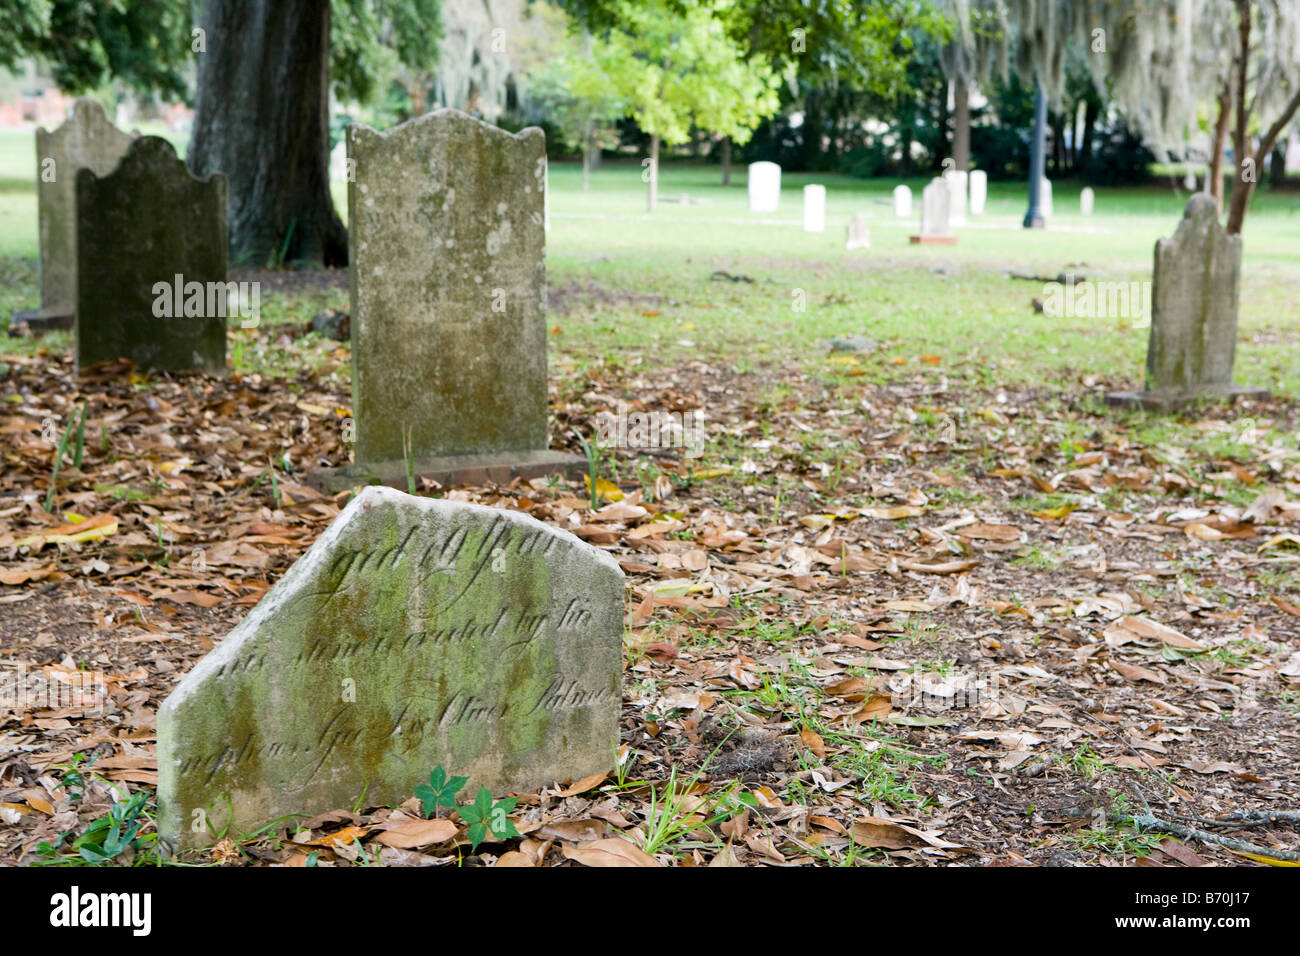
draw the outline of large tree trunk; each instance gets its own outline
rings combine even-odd
[[[329,194],[328,82],[330,7],[328,0],[205,0],[202,19],[207,51],[199,56],[194,127],[187,162],[198,176],[222,171],[228,179],[230,263],[260,266],[283,259],[318,265],[346,265],[348,239]]]
[[[959,80],[954,83],[954,127],[952,155],[956,171],[965,171],[969,168],[970,148],[970,131],[969,88],[965,82]]]

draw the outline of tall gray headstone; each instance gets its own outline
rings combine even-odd
[[[347,141],[354,179],[348,185],[354,412],[357,436],[354,465],[316,480],[336,488],[373,479],[404,486],[408,455],[418,473],[446,482],[521,475],[529,477],[582,467],[585,460],[548,450],[545,237],[545,135],[535,127],[513,134],[454,110],[441,108],[381,133],[359,124],[348,128]]]
[[[108,119],[102,106],[95,100],[82,98],[76,101],[68,119],[52,132],[40,127],[36,132],[37,177],[41,289],[41,314],[50,319],[60,315],[68,318],[65,326],[70,328],[76,300],[76,179],[78,169],[87,168],[102,177],[113,172],[135,137],[119,129]]]
[[[102,178],[86,167],[78,171],[76,186],[77,258],[76,352],[78,367],[124,356],[146,369],[169,370],[195,369],[217,374],[224,373],[229,293],[239,287],[227,282],[227,187],[224,175],[218,173],[201,180],[193,176],[166,139],[149,136],[136,139],[116,169]]]
[[[482,785],[496,792],[521,791],[606,770],[614,764],[621,697],[624,578],[614,558],[569,534],[521,513],[444,500],[413,497],[385,487],[366,487],[238,626],[179,683],[158,713],[159,832],[179,849],[208,844],[224,826],[239,835],[290,814],[310,815],[338,808],[399,805],[440,764],[449,775],[468,775],[467,798]]]
[[[1206,193],[1192,196],[1174,236],[1156,242],[1145,392],[1139,393],[1116,393],[1107,397],[1114,404],[1141,404],[1151,407],[1172,407],[1197,398],[1239,395],[1263,396],[1265,390],[1236,385],[1233,380],[1242,248],[1240,236],[1229,235],[1220,223],[1217,202]]]

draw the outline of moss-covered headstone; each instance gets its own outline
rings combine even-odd
[[[449,774],[469,776],[469,795],[482,784],[499,793],[583,777],[612,767],[617,740],[622,654],[623,576],[613,558],[567,533],[517,512],[407,495],[384,487],[365,488],[229,636],[188,674],[164,703],[158,715],[159,827],[163,838],[180,848],[204,845],[228,825],[235,836],[287,815],[401,803],[440,764]]]
[[[355,174],[348,186],[355,462],[340,474],[319,473],[311,479],[330,489],[377,480],[405,488],[408,458],[415,472],[445,482],[496,480],[583,469],[585,460],[548,450],[545,225],[546,154],[544,133],[533,127],[514,135],[455,110],[441,108],[381,133],[357,124],[347,130],[348,155]]]
[[[147,135],[135,140],[117,167],[102,178],[86,167],[78,171],[76,184],[77,248],[76,352],[78,367],[124,356],[146,369],[171,370],[196,369],[213,373],[224,373],[228,295],[236,285],[227,283],[227,186],[222,173],[201,180],[193,176],[167,140]]]
[[[79,98],[74,104],[69,118],[55,130],[36,129],[37,183],[41,286],[41,310],[20,316],[34,326],[71,328],[76,298],[76,226],[75,189],[77,170],[87,168],[100,176],[107,176],[124,156],[134,137],[112,125],[98,101]]]
[[[1145,391],[1113,393],[1106,397],[1111,404],[1172,408],[1197,399],[1267,395],[1266,390],[1237,385],[1233,378],[1242,251],[1240,235],[1229,235],[1220,223],[1218,205],[1209,194],[1196,194],[1190,199],[1174,236],[1156,242],[1152,294],[1152,314],[1148,348]]]

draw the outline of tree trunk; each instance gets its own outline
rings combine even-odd
[[[805,98],[805,107],[802,128],[802,142],[803,170],[814,171],[820,168],[820,160],[822,149],[822,119],[818,92],[810,90]]]
[[[1084,130],[1078,160],[1078,167],[1084,167],[1091,158],[1094,130],[1099,111],[1098,101],[1090,96],[1086,102],[1084,120]]]
[[[649,174],[648,183],[648,212],[654,213],[657,206],[657,197],[659,154],[659,136],[656,134],[651,137]]]
[[[1216,201],[1221,214],[1223,209],[1223,166],[1226,150],[1226,138],[1231,118],[1232,102],[1232,88],[1230,78],[1217,97],[1218,105],[1218,114],[1213,135],[1212,152],[1207,178],[1207,191]]]
[[[199,56],[194,128],[186,162],[197,176],[221,171],[228,179],[230,260],[233,265],[261,266],[283,260],[335,266],[347,264],[347,235],[329,193],[328,79],[330,12],[329,0],[205,0],[202,19],[208,51]]]
[[[952,155],[956,171],[968,171],[970,154],[970,130],[969,89],[965,81],[957,80],[954,85],[954,127]]]
[[[730,137],[724,137],[721,142],[720,147],[721,177],[721,185],[725,187],[729,186],[731,174],[731,159],[732,143]]]

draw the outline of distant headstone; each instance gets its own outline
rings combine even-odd
[[[870,247],[870,234],[864,217],[860,214],[855,214],[847,226],[845,246],[846,250],[851,250]]]
[[[806,185],[803,190],[803,227],[805,232],[823,232],[825,228],[826,191],[824,185]]]
[[[779,205],[781,174],[781,167],[774,162],[761,161],[750,164],[748,168],[748,189],[749,211],[753,213],[772,213],[777,211]]]
[[[330,180],[341,182],[348,180],[348,166],[347,145],[345,141],[341,141],[330,150],[329,159]]]
[[[961,226],[965,224],[965,216],[967,196],[968,175],[966,171],[950,170],[944,173],[943,178],[948,186],[950,192],[949,213],[949,226]]]
[[[909,187],[905,185],[899,185],[894,188],[893,193],[893,198],[894,216],[904,218],[911,215],[912,203],[912,193]]]
[[[1080,211],[1083,216],[1091,216],[1094,210],[1095,196],[1094,190],[1090,187],[1085,187],[1081,190],[1080,197]]]
[[[381,133],[362,125],[349,126],[347,139],[355,180],[348,183],[355,461],[351,466],[310,475],[315,484],[334,490],[376,480],[405,488],[407,459],[417,473],[445,484],[500,481],[582,469],[586,459],[548,449],[546,289],[544,216],[546,165],[544,133],[535,127],[513,134],[452,109],[439,109]]]
[[[1190,191],[1195,192],[1198,185],[1198,179],[1194,169],[1189,166],[1184,177],[1184,187]]]
[[[76,186],[77,257],[76,354],[78,367],[124,356],[145,369],[170,370],[196,369],[215,374],[225,373],[227,314],[240,310],[228,300],[241,286],[227,282],[227,183],[219,172],[201,180],[193,176],[166,139],[148,136],[136,139],[116,169],[102,178],[89,168],[78,170]]]
[[[1107,397],[1112,404],[1137,404],[1158,408],[1173,407],[1197,398],[1240,395],[1265,396],[1265,390],[1236,385],[1233,380],[1241,258],[1241,238],[1227,233],[1220,224],[1217,203],[1208,193],[1192,196],[1174,236],[1156,242],[1152,295],[1152,312],[1147,361],[1146,388],[1142,393],[1116,393]]]
[[[384,487],[366,487],[236,628],[181,681],[158,711],[159,833],[178,850],[210,844],[216,832],[247,833],[281,817],[355,806],[397,806],[440,764],[449,775],[468,775],[467,797],[483,785],[496,793],[525,790],[610,769],[618,739],[624,600],[623,573],[610,555],[520,512],[412,496]]]
[[[38,127],[36,133],[37,177],[41,287],[41,317],[64,316],[61,327],[71,328],[76,299],[76,171],[86,167],[102,178],[114,170],[136,137],[112,125],[98,101],[79,98],[74,104],[69,118],[53,132]]]
[[[983,170],[972,170],[969,175],[970,211],[972,215],[982,215],[985,210],[987,198],[987,173]]]
[[[914,244],[952,244],[956,242],[956,237],[952,235],[949,226],[949,212],[952,193],[948,184],[943,178],[935,178],[923,190],[920,234],[912,236],[910,241]]]
[[[1040,193],[1040,209],[1045,219],[1050,218],[1053,214],[1053,193],[1051,181],[1044,177],[1041,182]]]

